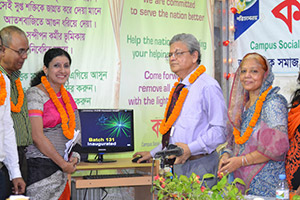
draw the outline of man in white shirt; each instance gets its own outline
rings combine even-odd
[[[7,76],[2,73],[0,75],[0,200],[5,200],[6,198],[5,193],[7,185],[6,186],[5,177],[2,168],[5,165],[8,170],[10,178],[12,181],[14,188],[14,194],[23,194],[25,191],[25,187],[26,185],[22,177],[19,169],[17,147],[14,129],[13,126],[13,122],[11,117],[10,98],[10,82]],[[2,41],[0,37],[0,58],[1,60],[2,48]],[[4,102],[1,101],[2,97],[6,92],[6,96]]]
[[[162,135],[162,143],[149,152],[137,152],[134,156],[139,155],[143,157],[138,160],[139,163],[145,160],[149,161],[149,159],[155,157],[156,153],[166,149],[169,144],[174,144],[182,148],[182,155],[177,155],[174,164],[169,162],[173,167],[173,172],[179,176],[183,175],[190,177],[193,172],[202,177],[208,173],[213,174],[217,177],[219,158],[216,148],[226,141],[226,134],[225,130],[227,118],[227,114],[226,107],[221,87],[216,80],[205,72],[206,69],[204,65],[200,65],[201,61],[200,46],[199,41],[194,35],[184,33],[175,35],[170,41],[169,62],[171,71],[175,73],[180,79],[174,86],[171,92],[172,96],[168,103],[170,106],[166,108],[167,112],[160,126],[160,131]],[[206,179],[206,184],[210,188],[217,183],[217,178]]]

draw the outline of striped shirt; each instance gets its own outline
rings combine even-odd
[[[25,94],[24,96],[24,100],[23,105],[20,112],[19,113],[11,112],[11,116],[13,120],[14,124],[14,128],[16,136],[17,146],[27,146],[33,143],[31,133],[31,125],[29,120],[27,104],[27,99]],[[6,72],[2,66],[0,66],[0,71],[1,71],[9,77],[11,84],[11,99],[15,105],[17,103],[18,95],[17,87],[16,86],[15,82],[19,77],[21,73],[20,71],[16,71],[11,74],[13,75],[10,75]]]

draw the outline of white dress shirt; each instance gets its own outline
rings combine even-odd
[[[2,73],[4,77],[6,84],[6,88],[7,94],[4,105],[0,106],[0,162],[4,163],[8,170],[9,174],[11,180],[15,178],[21,177],[21,175],[18,162],[19,162],[17,148],[16,139],[14,130],[13,126],[13,122],[11,116],[10,95],[10,81],[7,76]]]
[[[189,91],[189,92],[186,98],[179,116],[172,126],[173,132],[170,138],[170,145],[179,142],[187,144],[191,152],[191,155],[206,154],[212,153],[219,145],[224,143],[226,138],[225,130],[227,118],[227,111],[222,91],[217,81],[205,73],[199,76],[197,80],[192,85],[188,80],[190,76],[195,70],[189,74],[182,82]],[[161,144],[149,152],[153,158],[156,152],[162,150],[162,145]]]

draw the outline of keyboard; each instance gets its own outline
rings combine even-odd
[[[137,173],[131,173],[129,174],[104,174],[96,175],[92,175],[88,176],[90,175],[83,176],[83,179],[102,179],[117,178],[123,178],[136,177],[140,177],[144,175]]]

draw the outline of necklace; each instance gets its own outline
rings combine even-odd
[[[187,88],[183,88],[179,95],[178,99],[175,104],[174,108],[167,121],[166,118],[169,106],[170,106],[171,100],[176,87],[179,83],[180,79],[178,79],[178,82],[175,82],[173,87],[169,95],[168,103],[167,103],[164,115],[164,118],[161,123],[160,126],[159,130],[161,134],[165,135],[172,126],[178,117],[180,113],[184,102],[188,93],[188,89]],[[189,77],[189,81],[192,85],[200,75],[206,71],[206,70],[205,66],[201,65],[196,69],[196,71]]]
[[[240,135],[240,131],[234,127],[233,136],[234,134],[235,139],[235,143],[238,144],[244,144],[249,138],[253,131],[253,129],[255,126],[260,115],[262,108],[264,102],[268,93],[272,88],[272,86],[271,86],[265,91],[264,91],[258,99],[256,103],[256,105],[254,113],[251,119],[247,128],[242,137]]]
[[[7,97],[6,84],[4,77],[4,75],[0,70],[0,106],[3,105],[4,105],[6,97]]]
[[[60,113],[61,121],[62,119],[62,124],[61,126],[64,134],[66,138],[71,139],[74,137],[74,130],[76,126],[75,117],[75,115],[72,106],[71,106],[69,97],[67,92],[63,85],[62,84],[60,89],[63,101],[65,103],[67,111],[67,113],[66,112],[53,89],[45,76],[42,76],[41,79],[42,84],[43,84],[47,91],[50,97],[50,98],[56,107],[58,112]],[[69,128],[68,125],[68,120],[69,122]]]
[[[16,87],[18,92],[17,104],[15,105],[11,99],[11,111],[17,113],[19,113],[20,112],[23,105],[24,99],[24,93],[22,88],[22,84],[20,80],[20,78],[19,78],[15,80]]]

